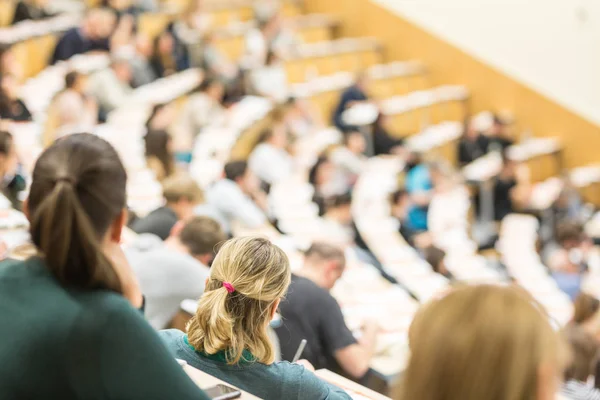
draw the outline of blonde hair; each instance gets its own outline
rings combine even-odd
[[[197,350],[209,354],[225,351],[228,364],[233,365],[242,360],[244,350],[250,351],[255,361],[270,365],[274,360],[275,351],[266,331],[274,303],[285,295],[291,280],[289,261],[285,253],[267,239],[255,237],[229,239],[220,249],[212,265],[205,292],[200,300],[196,315],[188,322],[187,330],[189,343]],[[236,290],[230,294],[224,283],[230,284]]]
[[[397,386],[394,398],[398,400],[426,399],[431,400],[520,400],[537,398],[539,367],[543,364],[555,365],[560,369],[562,361],[560,350],[565,349],[558,333],[554,331],[547,316],[529,294],[518,288],[488,285],[468,286],[454,290],[447,295],[424,306],[416,315],[409,332],[411,357],[401,383]]]
[[[162,183],[163,191],[163,195],[167,203],[176,203],[182,199],[186,199],[193,203],[204,203],[204,193],[195,180],[189,175],[184,173],[180,173],[166,178]]]

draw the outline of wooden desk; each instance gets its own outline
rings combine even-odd
[[[348,392],[351,397],[356,398],[353,396],[361,396],[360,399],[379,400],[391,400],[390,398],[360,385],[359,384],[325,369],[315,371],[315,375],[327,382],[333,385],[343,389]]]
[[[219,384],[223,384],[227,386],[233,386],[217,378],[203,372],[188,365],[182,367],[188,375],[200,388],[204,390]],[[243,391],[240,399],[245,400],[260,400],[260,398]]]

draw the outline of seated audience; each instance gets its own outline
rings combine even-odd
[[[368,101],[370,99],[368,94],[369,86],[369,76],[364,71],[363,73],[358,74],[354,84],[347,89],[341,94],[340,99],[333,113],[333,124],[340,130],[344,131],[351,127],[347,126],[342,120],[342,114],[349,108],[359,103]]]
[[[403,146],[404,142],[403,138],[396,137],[391,133],[388,127],[390,118],[382,113],[380,113],[373,125],[372,131],[373,133],[373,140],[374,154],[375,156],[383,154],[396,154],[401,155],[405,153]]]
[[[173,36],[170,31],[166,30],[155,38],[153,54],[150,63],[156,77],[165,77],[187,68],[187,65],[184,65],[181,60],[178,60],[176,53],[175,42]]]
[[[252,228],[258,228],[268,223],[266,214],[268,210],[267,195],[261,190],[258,178],[252,173],[245,161],[233,161],[226,164],[224,168],[224,177],[215,183],[207,190],[206,197],[206,203],[219,214],[218,220],[226,223],[225,228],[226,232],[231,233],[231,226],[234,221],[240,222],[247,227]]]
[[[163,190],[163,194],[166,204],[152,212],[143,218],[134,221],[131,227],[137,234],[146,233],[151,233],[163,240],[167,239],[176,223],[181,220],[186,220],[192,216],[194,207],[203,201],[203,192],[194,180],[189,175],[175,175],[168,178],[162,182]]]
[[[90,92],[96,99],[103,116],[114,110],[126,104],[128,98],[132,91],[131,83],[132,77],[132,72],[129,64],[125,58],[116,58],[111,61],[110,68],[99,71],[93,74],[90,79]]]
[[[571,326],[565,330],[566,336],[569,343],[572,357],[569,365],[565,371],[564,378],[564,383],[561,389],[560,394],[570,400],[596,400],[600,399],[600,390],[593,387],[588,384],[591,377],[594,377],[595,371],[595,367],[598,362],[598,352],[600,349],[600,345],[598,341],[581,327]]]
[[[202,130],[212,122],[219,119],[223,116],[224,110],[222,103],[225,90],[223,83],[216,79],[206,78],[199,86],[196,92],[190,96],[182,112],[181,123],[181,129],[191,140],[197,136]]]
[[[399,189],[390,196],[391,215],[399,222],[399,231],[403,238],[410,246],[423,249],[427,247],[431,244],[431,236],[425,231],[419,230],[412,226],[409,217],[408,219],[409,212],[412,206],[410,195],[405,189]]]
[[[9,74],[0,75],[0,118],[17,122],[27,122],[32,120],[32,115],[23,101],[18,96],[18,91],[19,85],[16,77]]]
[[[29,20],[41,20],[53,16],[46,8],[48,4],[48,0],[19,0],[16,6],[12,22],[13,25],[19,22]]]
[[[351,399],[346,393],[320,380],[308,369],[301,365],[284,362],[274,362],[275,350],[267,332],[269,324],[288,289],[291,274],[288,258],[283,251],[263,238],[246,237],[233,239],[225,243],[219,251],[211,268],[205,291],[199,302],[197,310],[187,327],[187,334],[177,330],[167,330],[159,333],[175,357],[232,385],[264,399],[308,400],[321,399]]]
[[[252,152],[248,160],[248,165],[251,171],[260,179],[267,184],[271,185],[289,178],[293,170],[293,158],[287,150],[288,144],[288,136],[284,125],[276,125],[271,129],[266,130],[260,137],[258,146]]]
[[[213,32],[208,32],[204,38],[202,58],[204,67],[208,75],[217,77],[229,86],[235,83],[240,72],[238,66],[227,57],[219,48],[216,44],[217,35]]]
[[[288,97],[289,92],[287,74],[284,64],[274,51],[268,51],[266,58],[265,66],[252,70],[250,76],[251,84],[256,94],[266,97],[277,103],[283,103]]]
[[[147,132],[144,138],[146,159],[149,169],[155,173],[157,180],[161,181],[175,173],[175,157],[173,147],[172,139],[167,130],[174,118],[175,114],[173,106],[170,104],[155,105],[146,124]]]
[[[23,261],[4,261],[0,267],[0,292],[2,307],[0,321],[4,334],[0,347],[3,363],[0,373],[0,390],[4,398],[103,399],[147,399],[151,398],[208,399],[193,381],[189,379],[162,344],[159,338],[140,313],[143,297],[133,273],[119,244],[126,215],[126,172],[115,150],[104,140],[90,134],[75,134],[57,141],[40,156],[35,166],[25,213],[30,221],[31,238],[41,256],[34,256]]]
[[[132,71],[132,79],[131,84],[133,88],[136,88],[150,83],[156,80],[158,77],[150,61],[153,54],[152,44],[148,38],[148,37],[142,34],[138,34],[135,39],[135,50],[128,60]]]
[[[480,157],[484,156],[488,151],[489,139],[477,130],[472,121],[469,120],[465,122],[464,132],[458,143],[458,159],[460,164],[468,164]]]
[[[525,206],[528,201],[530,191],[525,169],[512,160],[503,153],[502,168],[500,172],[494,181],[493,194],[494,192],[494,221],[500,221],[509,214],[515,212],[519,205]]]
[[[188,299],[198,299],[204,291],[205,282],[209,275],[209,269],[215,254],[216,246],[227,239],[218,222],[206,217],[195,217],[186,222],[182,222],[172,230],[171,234],[164,242],[159,238],[150,234],[139,235],[126,251],[127,258],[140,283],[140,287],[145,297],[145,315],[150,324],[156,329],[164,329],[178,311],[182,301]]]
[[[292,133],[294,137],[301,137],[311,133],[317,128],[323,127],[323,121],[322,121],[318,110],[309,102],[291,97],[285,102],[285,109],[284,122],[288,131]]]
[[[416,314],[409,331],[410,358],[406,369],[393,395],[394,400],[479,400],[493,398],[497,400],[526,399],[550,400],[555,398],[556,382],[564,362],[563,345],[560,335],[554,330],[547,316],[529,294],[520,288],[509,286],[478,285],[461,287],[427,304]]]
[[[308,181],[314,189],[313,199],[311,200],[319,207],[319,215],[322,216],[326,210],[326,201],[333,196],[347,193],[348,189],[345,184],[340,185],[339,180],[335,179],[336,173],[336,168],[327,155],[321,155],[309,171]]]
[[[428,218],[428,207],[433,194],[433,176],[434,164],[423,162],[419,154],[413,154],[407,163],[406,168],[406,175],[405,188],[411,199],[411,206],[408,213],[408,220],[413,229],[420,231],[425,231],[429,228],[427,224]]]
[[[337,168],[338,174],[338,179],[340,179],[340,184],[346,185],[348,189],[353,187],[367,162],[367,157],[363,154],[366,150],[367,144],[364,135],[359,131],[352,130],[344,133],[344,139],[343,146],[338,147],[333,150],[330,157],[332,161]]]
[[[303,268],[292,274],[291,286],[286,297],[279,306],[279,311],[282,317],[282,325],[276,329],[284,360],[292,360],[302,339],[308,340],[303,355],[316,369],[325,368],[337,373],[342,373],[356,379],[362,378],[367,373],[375,348],[375,339],[379,329],[375,323],[366,321],[361,338],[357,341],[346,325],[340,306],[329,292],[343,273],[345,268],[345,258],[343,252],[336,247],[325,243],[314,243],[306,252]]]
[[[111,10],[102,8],[98,9],[92,9],[88,11],[81,25],[82,26],[72,28],[65,32],[58,42],[53,53],[51,63],[53,64],[59,61],[66,60],[77,54],[81,54],[93,51],[109,51],[110,47],[110,38],[116,26],[116,16]]]
[[[488,150],[494,150],[505,151],[509,147],[514,144],[514,140],[508,131],[506,122],[496,115],[494,115],[492,125],[488,133],[488,137],[489,145]]]
[[[351,209],[352,202],[352,198],[350,193],[339,195],[334,195],[326,200],[326,204],[325,213],[322,218],[324,223],[323,228],[320,233],[324,236],[323,239],[328,238],[333,242],[335,242],[344,247],[354,244],[355,234],[352,226],[353,220]]]

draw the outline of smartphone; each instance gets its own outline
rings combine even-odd
[[[204,391],[209,398],[213,400],[226,400],[237,399],[241,397],[242,393],[237,389],[221,384],[215,386],[204,390]]]

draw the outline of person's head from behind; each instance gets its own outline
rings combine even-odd
[[[573,323],[577,325],[583,324],[591,319],[597,313],[600,308],[600,301],[596,298],[586,293],[582,292],[577,297],[574,302]]]
[[[196,206],[204,201],[203,191],[192,177],[186,174],[177,174],[166,178],[162,183],[163,189],[163,193],[167,206],[175,212],[180,220],[185,220],[193,215],[193,211]]]
[[[398,189],[390,195],[390,203],[391,213],[395,218],[402,219],[406,218],[411,202],[409,193],[404,189]]]
[[[220,80],[216,78],[209,77],[205,79],[200,85],[198,89],[200,92],[205,94],[215,101],[221,103],[223,99],[225,92],[225,86]]]
[[[227,240],[227,236],[218,222],[208,217],[202,216],[197,216],[183,223],[182,228],[176,232],[172,231],[172,235],[176,237],[180,244],[186,248],[191,256],[195,258],[202,263],[207,266],[211,265],[216,253],[218,245]]]
[[[463,136],[468,140],[475,140],[482,135],[479,132],[473,119],[472,118],[468,118],[464,120],[464,125]]]
[[[595,337],[589,333],[584,328],[577,326],[570,326],[565,329],[565,336],[570,346],[571,354],[571,362],[565,370],[564,380],[569,381],[573,380],[581,382],[587,383],[589,377],[593,375],[598,361],[598,352],[600,349],[600,345]]]
[[[65,77],[65,89],[73,90],[81,94],[83,94],[86,90],[87,79],[86,75],[76,71],[70,71]]]
[[[236,183],[241,190],[248,195],[254,193],[260,186],[260,181],[250,170],[246,161],[233,161],[225,164],[224,170],[225,178]]]
[[[342,276],[345,269],[346,263],[344,252],[338,247],[334,245],[322,242],[316,242],[311,245],[305,253],[303,269],[316,284],[326,290],[331,290],[335,284]]]
[[[225,350],[228,364],[235,364],[242,360],[250,361],[244,353],[249,352],[255,361],[270,365],[274,360],[275,353],[267,332],[268,325],[276,311],[280,301],[287,291],[291,278],[289,261],[285,253],[267,239],[255,237],[243,237],[229,240],[220,248],[213,262],[205,291],[200,300],[196,314],[187,325],[188,341],[197,351],[214,354]]]
[[[115,28],[117,20],[115,13],[111,10],[107,8],[96,8],[88,10],[84,21],[83,30],[84,34],[89,38],[93,40],[99,40],[108,38],[113,32]]]
[[[288,139],[287,132],[284,125],[278,124],[269,129],[265,130],[261,135],[259,142],[268,144],[274,147],[281,149],[285,149],[289,143]]]
[[[117,153],[109,143],[94,135],[86,134],[75,134],[60,139],[44,151],[35,164],[29,196],[24,206],[24,210],[30,221],[31,239],[42,255],[47,267],[62,285],[84,289],[106,289],[121,293],[123,288],[117,274],[103,252],[104,246],[120,242],[122,228],[126,221],[126,173]]]
[[[478,285],[458,288],[441,298],[425,305],[416,315],[409,330],[410,361],[393,399],[400,400],[427,399],[432,400],[479,400],[493,398],[497,400],[525,399],[546,400],[554,399],[557,381],[564,363],[564,347],[559,334],[555,332],[541,306],[524,290],[513,286]]]
[[[335,220],[340,223],[345,225],[349,225],[352,221],[352,213],[351,211],[352,197],[350,193],[345,193],[332,196],[326,200],[326,216]]]
[[[450,277],[449,271],[447,269],[445,265],[445,261],[446,253],[442,250],[434,246],[430,246],[424,249],[423,254],[425,259],[431,266],[434,272],[438,273],[446,277]]]
[[[507,125],[505,121],[497,115],[494,115],[492,125],[489,130],[489,135],[493,137],[507,137],[506,126]]]
[[[175,165],[174,156],[172,148],[172,140],[167,131],[160,129],[149,129],[144,139],[145,145],[145,156],[148,158],[156,158],[160,163],[164,171],[164,176],[172,176],[175,172]]]
[[[331,182],[334,176],[335,171],[335,167],[328,157],[325,155],[321,155],[314,164],[309,171],[309,175],[308,179],[310,184],[312,185],[318,190]]]
[[[9,132],[5,131],[0,131],[0,188],[3,184],[3,181],[5,176],[13,175],[16,171],[18,166],[18,159],[17,155],[16,148],[13,137]]]
[[[366,149],[367,145],[364,135],[360,131],[354,130],[350,130],[344,133],[344,146],[353,153],[358,155],[364,153]]]
[[[570,250],[579,247],[583,242],[585,238],[584,230],[582,225],[578,222],[570,220],[563,220],[558,223],[556,229],[556,240],[560,246],[567,250]]]

